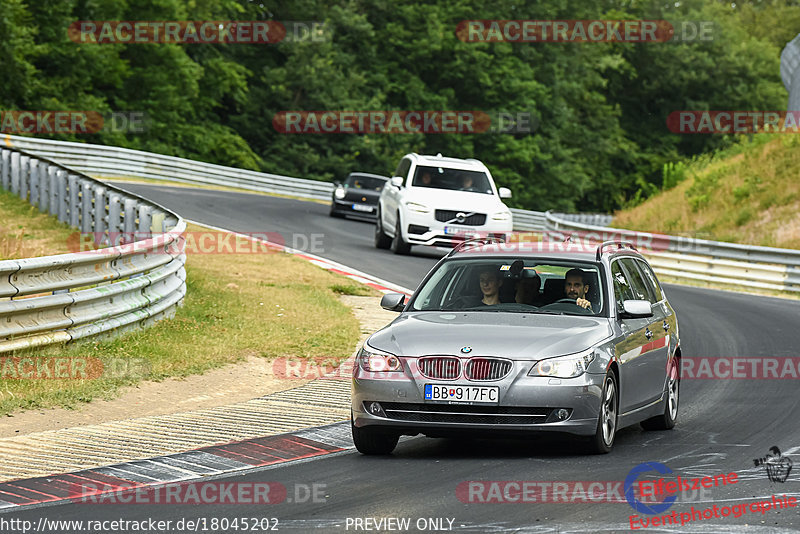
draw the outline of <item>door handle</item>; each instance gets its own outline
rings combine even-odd
[[[645,332],[645,335],[649,341],[653,336],[653,333],[647,328]]]
[[[663,329],[666,331],[668,331],[670,327],[670,325],[665,319],[663,322]]]

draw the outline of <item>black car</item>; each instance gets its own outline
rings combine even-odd
[[[336,187],[332,194],[330,216],[335,217],[341,217],[349,214],[365,217],[375,218],[378,201],[381,191],[389,177],[372,174],[355,172],[350,174],[343,182],[335,182]]]

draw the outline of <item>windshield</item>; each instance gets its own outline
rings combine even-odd
[[[381,191],[387,179],[383,179],[376,177],[372,177],[360,175],[351,175],[346,180],[344,184],[345,188],[358,189],[363,189],[377,191]]]
[[[484,172],[455,169],[441,167],[417,166],[412,184],[415,187],[424,187],[440,189],[465,191],[474,192],[492,195],[493,193],[488,176]]]
[[[469,258],[450,261],[442,264],[420,289],[412,302],[411,309],[418,311],[466,311],[532,313],[568,315],[600,315],[604,313],[604,296],[599,282],[601,278],[598,265],[589,263],[535,259],[506,258],[489,260]]]

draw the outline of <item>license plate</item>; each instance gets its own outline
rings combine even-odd
[[[357,204],[352,204],[352,209],[356,211],[367,212],[371,212],[373,209],[373,207],[369,205]]]
[[[425,400],[434,401],[444,401],[454,403],[469,403],[498,404],[499,400],[499,388],[495,386],[473,386],[430,384],[425,384],[424,389],[424,394]]]
[[[444,233],[447,235],[458,235],[471,236],[475,235],[474,230],[468,227],[454,226],[444,226]]]

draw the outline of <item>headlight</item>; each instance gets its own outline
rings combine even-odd
[[[427,213],[430,211],[428,207],[424,205],[418,203],[412,202],[407,202],[406,205],[409,210],[422,213]]]
[[[587,371],[589,364],[595,359],[594,349],[577,354],[547,359],[535,363],[528,374],[530,376],[535,376],[561,378],[570,378],[577,377],[583,374]]]
[[[402,366],[399,358],[391,354],[381,353],[361,347],[358,357],[359,365],[364,371],[373,372],[390,372],[399,371]]]
[[[501,211],[503,212],[498,212],[492,215],[492,220],[499,221],[507,221],[511,219],[511,213],[507,211]]]
[[[334,194],[335,198],[340,199],[344,198],[345,196],[345,192],[344,188],[338,186],[335,190]]]

